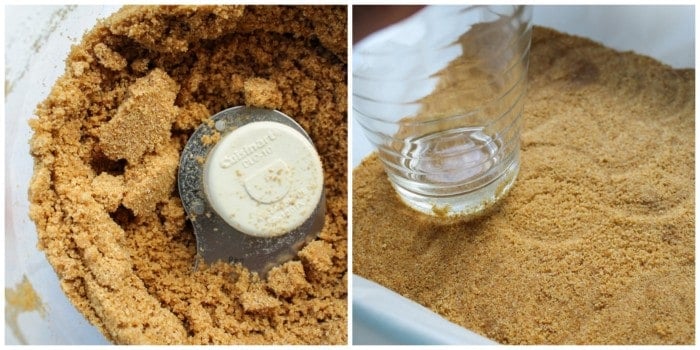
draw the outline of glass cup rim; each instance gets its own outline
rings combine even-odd
[[[467,12],[473,11],[481,9],[486,9],[493,14],[499,16],[504,15],[491,10],[494,8],[499,7],[511,7],[515,9],[523,9],[520,11],[514,10],[510,18],[523,17],[522,22],[528,24],[522,32],[526,32],[532,25],[532,6],[523,4],[505,5],[467,5],[437,4],[435,5],[428,5],[423,9],[388,28],[404,22],[421,14],[429,7],[454,8],[461,8],[459,11],[450,12],[447,19],[459,16]],[[363,39],[353,45],[353,58],[360,54],[364,56],[375,57],[379,57],[400,54],[409,54],[413,52],[418,52],[426,49],[435,50],[445,50],[455,45],[455,42],[440,45],[432,46],[431,45],[419,48],[405,47],[389,52],[382,51],[378,52],[372,52],[365,47],[377,33],[374,33]],[[488,30],[491,31],[496,30],[496,27]],[[353,70],[353,77],[355,75]]]

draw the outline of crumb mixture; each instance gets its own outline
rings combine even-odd
[[[29,280],[24,274],[21,281],[13,288],[5,288],[5,321],[7,326],[18,340],[20,344],[27,344],[27,341],[18,323],[20,314],[31,312],[38,312],[43,317],[45,313],[45,309],[44,304]]]
[[[530,68],[530,85],[523,118],[521,171],[516,184],[491,215],[466,223],[444,225],[439,219],[419,215],[401,203],[389,183],[375,153],[363,162],[353,173],[353,271],[390,288],[465,327],[504,344],[691,344],[695,343],[694,138],[694,70],[674,70],[647,57],[611,50],[591,41],[542,28],[534,28]]]
[[[49,96],[37,107],[37,118],[32,120],[31,152],[35,159],[35,170],[30,187],[30,215],[38,227],[39,245],[60,278],[62,288],[78,310],[110,340],[116,343],[197,344],[305,344],[347,344],[347,319],[346,60],[346,6],[152,6],[128,6],[96,25],[70,53],[64,75],[57,80]],[[296,119],[313,140],[323,162],[327,203],[325,226],[318,239],[300,251],[298,258],[270,271],[266,281],[240,267],[221,263],[193,271],[195,238],[177,193],[176,178],[180,152],[196,127],[218,111],[237,105],[274,108]]]

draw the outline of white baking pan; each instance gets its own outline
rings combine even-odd
[[[547,26],[569,34],[587,37],[620,51],[632,51],[652,57],[675,68],[690,68],[695,66],[694,46],[695,42],[694,15],[696,10],[691,6],[534,6],[533,19],[535,25]],[[494,344],[492,341],[446,320],[422,306],[382,286],[354,274],[352,281],[352,340],[354,344]],[[374,150],[363,134],[360,126],[353,118],[351,134],[352,163],[355,167]]]

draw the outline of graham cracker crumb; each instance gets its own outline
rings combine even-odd
[[[282,95],[278,89],[276,83],[262,78],[253,78],[245,81],[243,88],[245,97],[246,105],[271,109],[276,109],[280,107],[282,103]]]
[[[218,131],[214,131],[211,135],[204,135],[201,137],[201,141],[203,145],[209,145],[216,144],[221,139],[221,135]]]
[[[103,43],[98,43],[92,48],[98,61],[104,67],[114,71],[119,71],[124,69],[127,65],[126,59],[119,54],[111,50],[108,46]]]
[[[256,313],[271,313],[275,311],[275,309],[281,306],[281,302],[275,298],[262,291],[256,291],[252,292],[246,292],[241,295],[241,302],[245,311],[245,312]]]
[[[102,204],[107,212],[114,212],[120,204],[125,192],[123,175],[115,176],[103,172],[92,180],[92,191],[93,196],[98,203]]]
[[[291,261],[279,267],[273,268],[268,274],[268,287],[277,295],[283,297],[291,297],[307,290],[310,286],[306,278],[303,266],[300,261]]]
[[[126,191],[123,201],[124,206],[132,210],[136,216],[143,216],[149,213],[153,213],[158,203],[166,202],[169,198],[176,181],[177,170],[179,163],[179,154],[177,149],[174,144],[168,146],[164,146],[160,153],[155,155],[148,155],[144,157],[143,162],[137,165],[127,167],[124,175]]]
[[[141,58],[133,60],[133,61],[130,66],[133,71],[140,73],[146,73],[148,70],[149,65],[150,61],[148,58]]]
[[[211,117],[211,115],[206,106],[200,103],[190,103],[178,109],[178,115],[173,125],[174,128],[178,130],[190,130],[194,129]]]
[[[156,147],[166,142],[170,135],[170,130],[176,111],[174,103],[178,88],[177,83],[173,80],[162,70],[156,69],[143,78],[139,79],[128,88],[129,96],[125,102],[119,106],[115,116],[99,130],[100,140],[100,145],[105,155],[114,160],[125,159],[130,163],[136,163],[145,153],[155,151]]]
[[[89,68],[90,64],[88,62],[80,61],[79,62],[75,62],[71,63],[72,74],[78,77],[82,76],[84,71]]]
[[[38,312],[42,319],[46,313],[45,305],[25,274],[20,282],[12,288],[5,287],[5,318],[6,326],[22,344],[28,344],[20,327],[18,322],[20,314],[31,312]]]
[[[302,260],[307,268],[314,272],[323,272],[329,270],[333,264],[332,258],[333,254],[333,249],[331,245],[323,241],[315,241],[310,243],[299,252],[299,256]]]

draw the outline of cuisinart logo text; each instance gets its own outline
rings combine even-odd
[[[272,153],[271,143],[277,139],[277,136],[271,129],[267,134],[259,138],[255,141],[243,146],[242,148],[233,150],[222,159],[220,163],[220,166],[225,169],[230,167],[242,161],[243,168],[247,168],[257,163],[260,159],[269,155]]]

